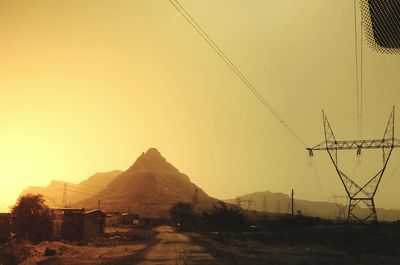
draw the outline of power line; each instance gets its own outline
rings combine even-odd
[[[243,74],[232,62],[229,58],[219,47],[205,31],[189,13],[177,0],[168,0],[175,8],[185,19],[193,28],[209,45],[219,56],[225,63],[234,73],[245,85],[258,99],[264,106],[267,110],[271,112],[274,117],[293,137],[305,147],[307,147],[305,143],[297,134],[280,116],[277,112],[265,99],[258,91],[253,85]]]
[[[400,168],[400,164],[398,164],[387,177],[385,181],[381,184],[381,188],[382,187],[386,186],[387,182],[388,184],[392,178],[397,172]]]
[[[106,186],[102,187],[96,185],[84,183],[81,182],[75,185],[80,185],[81,187],[81,185],[89,187],[93,189],[96,189],[101,190],[105,189]]]
[[[357,16],[357,9],[356,0],[354,0],[354,11],[353,9],[354,17],[354,31],[355,53],[355,70],[356,76],[357,110],[357,137],[359,141],[362,137],[363,120],[363,29],[363,23],[361,18],[360,21],[360,60],[359,57],[358,45]]]
[[[101,193],[104,195],[109,196],[114,195],[114,194],[110,192],[106,192],[105,190],[91,191],[85,188],[85,189],[80,188],[82,187],[71,187],[71,185],[69,185],[67,189],[67,191],[71,194],[77,193],[78,194],[84,195],[89,198],[98,194]],[[47,188],[47,190],[59,191],[59,189],[54,187],[52,188]],[[61,182],[60,185],[62,185]]]
[[[316,178],[319,190],[320,193],[322,197],[322,199],[326,201],[326,200],[322,187],[320,180],[320,177],[317,169],[315,165],[312,165],[313,172],[315,177]]]
[[[104,187],[103,187],[87,184],[77,183],[79,184],[72,184],[70,183],[69,187],[68,185],[68,190],[70,190],[72,188],[85,189],[95,191],[97,192],[102,190],[106,188]],[[63,185],[63,183],[60,183],[56,182],[52,184],[55,185]],[[81,187],[81,185],[87,186],[85,187]]]
[[[96,194],[95,193],[91,193],[82,191],[74,190],[70,188],[68,188],[68,191],[74,193],[78,193],[84,195],[92,196]],[[59,189],[55,188],[49,188],[46,190],[59,191]]]
[[[114,193],[105,191],[105,188],[101,189],[93,188],[98,186],[94,186],[87,184],[85,185],[87,186],[91,186],[92,188],[85,187],[73,186],[69,185],[67,190],[73,192],[81,193],[85,193],[88,195],[95,195],[101,192],[102,193],[108,195],[114,195]],[[62,183],[54,183],[58,185],[62,185]],[[81,184],[77,184],[75,185],[79,185]],[[55,190],[54,188],[53,190]]]
[[[357,137],[359,141],[360,139],[360,113],[359,90],[359,85],[358,60],[358,49],[357,30],[357,18],[356,13],[357,15],[356,4],[356,0],[354,0],[354,11],[353,9],[354,17],[354,33],[355,53],[355,69],[356,83],[356,87],[357,107]]]
[[[360,138],[364,137],[363,136],[363,32],[362,19],[360,19]]]

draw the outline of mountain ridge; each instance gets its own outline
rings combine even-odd
[[[28,194],[42,194],[44,198],[47,205],[54,208],[63,207],[62,203],[64,187],[64,184],[66,184],[67,196],[67,204],[75,203],[93,195],[94,194],[105,188],[105,186],[117,176],[123,172],[120,170],[114,170],[106,172],[97,172],[86,179],[78,183],[74,183],[58,180],[51,180],[48,186],[29,186],[22,191],[18,199],[22,196]]]
[[[181,172],[165,159],[156,148],[151,148],[141,154],[129,168],[119,175],[102,191],[92,197],[76,203],[74,206],[90,209],[96,208],[100,200],[102,210],[109,211],[132,211],[146,217],[167,217],[169,209],[173,204],[180,201],[187,202],[192,202],[193,197],[197,190],[198,205],[197,206],[199,210],[210,209],[217,200],[209,196],[199,187],[195,184],[191,182],[189,177],[185,174]]]
[[[286,214],[290,212],[291,208],[290,196],[281,192],[259,191],[261,192],[256,192],[245,194],[236,198],[223,200],[226,202],[238,205],[238,198],[241,207],[253,211],[255,210],[261,212],[265,211],[268,213],[275,213]],[[341,201],[331,202],[304,200],[306,199],[298,199],[294,198],[294,211],[309,216],[314,216],[329,219],[338,219],[345,220],[347,213],[347,206]],[[400,210],[393,209],[377,208],[378,220],[387,221],[395,221],[399,220],[400,214]],[[367,209],[362,207],[357,206],[356,211],[361,215],[367,214]],[[249,201],[252,201],[249,206]],[[263,202],[265,197],[265,203]]]

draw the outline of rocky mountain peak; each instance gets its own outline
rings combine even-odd
[[[167,161],[156,148],[149,148],[147,151],[142,153],[128,170],[130,172],[136,171],[139,170],[143,170],[143,169],[151,171],[157,169],[166,168],[170,168],[170,170],[173,166],[169,163]]]
[[[158,158],[162,157],[161,153],[155,148],[150,148],[146,151],[145,155],[148,157],[151,157]]]
[[[92,209],[96,207],[99,199],[102,203],[102,209],[106,211],[124,211],[128,208],[142,216],[150,217],[163,216],[168,216],[169,208],[177,202],[181,201],[186,202],[191,202],[194,191],[198,189],[198,197],[199,201],[198,205],[199,209],[210,209],[216,200],[210,197],[200,188],[190,181],[189,177],[180,171],[164,158],[156,148],[150,148],[138,157],[131,167],[117,177],[102,191],[92,197],[80,202],[75,205],[83,208]]]

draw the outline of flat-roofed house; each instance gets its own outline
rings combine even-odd
[[[54,216],[53,223],[53,240],[59,240],[78,241],[94,239],[94,238],[102,236],[104,234],[105,222],[105,215],[102,211],[98,210],[87,211],[83,208],[62,208],[58,209],[52,209],[53,215]]]

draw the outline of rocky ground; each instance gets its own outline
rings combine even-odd
[[[219,262],[208,252],[206,248],[193,242],[190,236],[181,233],[177,233],[174,228],[167,226],[160,226],[153,229],[146,228],[126,229],[117,228],[109,230],[105,238],[94,241],[76,244],[65,242],[42,242],[37,245],[25,243],[24,247],[27,251],[26,257],[20,264],[26,265],[41,264],[111,264],[115,265],[122,264],[138,264],[142,265],[153,264],[194,264],[209,265],[224,264]],[[53,252],[51,256],[45,256],[46,250]]]
[[[155,264],[187,264],[210,265],[222,264],[233,265],[266,265],[270,264],[287,265],[304,265],[308,264],[317,265],[340,264],[347,265],[400,264],[399,247],[397,243],[398,233],[394,233],[393,227],[374,229],[366,227],[360,229],[344,227],[345,231],[341,228],[298,228],[293,231],[277,229],[269,231],[258,231],[220,235],[215,233],[202,234],[196,233],[180,233],[170,226],[165,225],[152,228],[114,228],[108,229],[105,238],[88,242],[73,243],[67,242],[43,242],[37,245],[26,243],[15,245],[19,254],[25,256],[21,264],[107,264],[111,265],[128,264],[150,265]],[[16,264],[15,260],[2,260],[0,251],[0,264]],[[54,251],[51,256],[45,256],[46,249]]]

